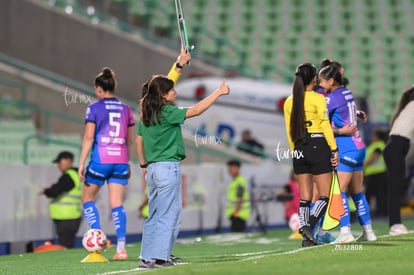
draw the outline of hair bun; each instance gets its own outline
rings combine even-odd
[[[341,85],[345,86],[349,85],[349,81],[348,78],[343,77],[342,80],[342,81]]]
[[[104,67],[102,70],[102,74],[104,78],[111,78],[113,79],[115,75],[114,74],[113,70],[112,69],[108,67]]]

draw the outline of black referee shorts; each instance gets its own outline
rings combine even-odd
[[[295,174],[308,174],[317,175],[331,172],[332,168],[330,159],[331,157],[331,151],[322,133],[308,133],[304,139],[299,141],[295,143],[295,150],[292,154],[293,164]]]

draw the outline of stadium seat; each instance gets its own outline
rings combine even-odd
[[[32,120],[0,120],[0,163],[19,164],[23,164],[24,141],[29,137],[36,134],[36,130]],[[35,139],[28,140],[28,155],[27,155],[29,163],[42,164],[50,164],[52,159],[62,150],[68,150],[68,147],[64,145],[58,145],[51,143],[40,142]],[[75,146],[81,144],[81,136],[78,134],[56,134],[49,137],[56,141],[60,141],[73,144]],[[72,146],[69,149],[75,151]]]
[[[114,16],[125,22],[128,20],[128,0],[110,0],[108,7],[108,13],[112,16]]]
[[[241,61],[243,52],[246,60],[247,68],[243,67],[243,71],[254,71],[256,75],[272,75],[270,68],[275,67],[290,71],[295,69],[297,64],[307,61],[318,64],[322,58],[327,57],[340,61],[346,67],[346,73],[351,79],[350,87],[360,96],[371,96],[372,101],[376,100],[372,92],[378,87],[383,87],[376,92],[378,97],[389,101],[389,106],[396,105],[397,98],[386,96],[393,90],[400,91],[411,84],[414,74],[411,69],[414,65],[414,38],[411,34],[411,27],[414,23],[414,4],[412,0],[363,0],[359,1],[339,0],[315,0],[311,1],[295,0],[186,0],[183,6],[189,28],[190,36],[196,46],[195,54],[215,64],[220,61],[223,67],[233,67]],[[118,6],[128,6],[128,21],[161,35],[168,36],[170,28],[176,28],[174,1],[148,0],[143,1],[127,0],[105,0],[111,7],[118,7],[117,15],[121,17]],[[374,104],[381,120],[389,120],[389,111],[383,111],[379,104]],[[64,7],[68,1],[56,0],[56,5]],[[233,45],[238,45],[243,51],[234,51]],[[220,44],[224,45],[220,54],[218,54]]]
[[[146,9],[146,4],[145,6],[144,1],[140,1],[130,0],[128,2],[128,23],[135,25],[139,27],[148,27],[149,23],[149,16]]]

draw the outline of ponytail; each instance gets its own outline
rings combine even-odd
[[[295,142],[303,138],[305,134],[305,124],[304,101],[304,92],[305,88],[302,76],[297,74],[293,86],[293,90],[292,95],[293,99],[292,104],[292,109],[290,121],[290,133],[291,139]]]
[[[305,92],[306,86],[310,84],[314,79],[316,75],[316,69],[311,63],[305,63],[298,66],[295,75],[296,75],[293,86],[292,97],[292,109],[290,121],[290,135],[293,142],[296,142],[304,138],[306,132],[305,123],[305,117],[304,102]]]

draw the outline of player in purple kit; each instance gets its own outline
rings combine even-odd
[[[344,126],[357,127],[357,111],[355,102],[351,91],[344,87],[343,82],[343,76],[337,66],[329,65],[320,70],[319,75],[320,85],[327,93],[326,98],[329,115],[335,135],[335,139],[339,150],[339,157],[338,174],[345,211],[346,213],[341,218],[341,232],[335,242],[340,243],[350,242],[355,240],[350,229],[350,218],[348,202],[345,191],[349,188],[351,196],[355,203],[357,210],[358,219],[363,228],[363,234],[356,240],[361,241],[375,241],[376,237],[372,229],[369,207],[363,191],[363,165],[365,157],[365,145],[357,128],[354,134],[350,135],[341,131]]]
[[[112,215],[116,231],[117,241],[117,251],[113,258],[115,260],[124,260],[128,258],[125,248],[126,228],[126,216],[123,205],[124,190],[130,175],[130,171],[128,162],[132,154],[134,138],[134,121],[131,109],[126,105],[114,97],[115,84],[114,72],[109,68],[104,68],[97,76],[95,80],[95,93],[99,100],[89,105],[87,109],[85,123],[85,132],[82,145],[82,150],[80,158],[79,174],[84,184],[82,198],[85,217],[91,229],[101,229],[98,210],[95,204],[96,195],[107,180],[108,185],[110,206],[112,209]],[[85,168],[84,164],[88,154],[92,149],[89,165]]]
[[[316,233],[315,238],[318,244],[329,243],[335,241],[335,237],[334,237],[328,232],[322,229],[322,225],[323,223],[324,217],[322,217],[317,225],[313,228],[313,232]],[[342,76],[344,75],[345,71],[343,67],[339,62],[326,58],[324,58],[319,65],[318,75],[321,69],[329,65],[336,66],[340,72]],[[350,136],[355,132],[356,126],[345,125],[342,129],[345,132],[349,132]],[[314,184],[314,189],[313,194],[314,194],[312,203],[311,204],[311,210],[313,212],[314,202],[318,196],[318,190]],[[321,86],[317,85],[314,91],[325,96],[328,94]],[[342,82],[342,85],[345,86],[349,83],[348,79],[343,77]],[[364,116],[366,114],[362,112]]]
[[[336,67],[339,71],[342,76],[342,81],[341,86],[345,87],[349,84],[349,80],[344,77],[345,70],[341,63],[328,58],[324,58],[321,62],[319,66],[318,73],[325,67],[330,65]],[[319,225],[316,225],[319,227],[316,235],[316,239],[318,243],[331,243],[336,239],[328,232],[322,229],[323,218],[321,219]],[[341,132],[342,135],[346,135],[353,136],[358,129],[356,125],[346,124],[341,128],[336,130]],[[365,122],[367,118],[365,112],[357,110],[357,117]],[[322,87],[318,86],[316,92],[324,95],[325,97],[328,93]],[[313,207],[311,203],[311,209]],[[315,231],[318,228],[314,228]]]

